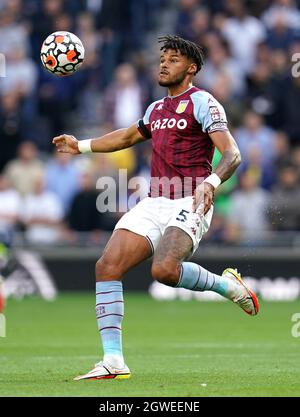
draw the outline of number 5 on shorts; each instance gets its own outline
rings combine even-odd
[[[180,211],[180,212],[176,218],[176,220],[183,222],[185,222],[187,219],[186,215],[187,213],[188,215],[189,211],[183,209],[183,210]]]

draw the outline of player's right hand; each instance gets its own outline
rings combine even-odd
[[[195,212],[201,217],[203,214],[206,215],[210,208],[213,203],[214,197],[214,188],[211,184],[204,181],[203,183],[199,184],[196,188],[194,192],[193,198],[192,211]]]
[[[78,147],[78,141],[75,137],[71,135],[64,134],[53,138],[52,144],[53,143],[56,147],[58,152],[65,153],[69,153],[74,155],[79,154],[80,154]]]

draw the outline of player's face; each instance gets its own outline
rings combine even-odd
[[[160,85],[166,87],[170,87],[178,85],[182,83],[188,74],[191,69],[191,65],[195,65],[188,60],[186,56],[182,55],[179,51],[169,49],[162,52],[160,59],[160,63],[159,76],[158,81]]]

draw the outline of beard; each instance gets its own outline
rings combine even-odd
[[[171,79],[164,81],[158,81],[159,85],[163,87],[172,87],[180,85],[184,80],[186,77],[186,73],[184,70],[182,73],[178,74],[176,78]]]

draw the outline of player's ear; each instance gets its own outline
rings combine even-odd
[[[197,71],[197,67],[196,63],[191,63],[187,72],[188,74],[195,75]]]

